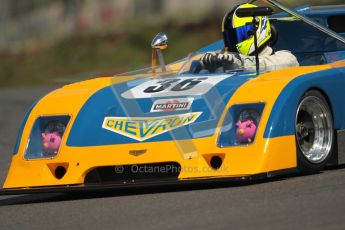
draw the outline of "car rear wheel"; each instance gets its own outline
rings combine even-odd
[[[322,170],[327,163],[331,155],[334,143],[334,133],[332,113],[330,108],[325,98],[319,91],[311,90],[306,93],[302,98],[297,109],[295,126],[296,134],[297,156],[297,166],[300,172],[305,173],[314,173]]]

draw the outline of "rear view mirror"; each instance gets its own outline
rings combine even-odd
[[[167,48],[168,46],[168,38],[166,34],[161,32],[157,34],[152,41],[151,45],[152,49],[158,49],[163,50]]]
[[[166,49],[168,46],[168,36],[164,33],[161,32],[157,34],[152,41],[151,45],[152,49],[152,69],[153,73],[156,73],[157,69],[157,63],[158,61],[162,72],[167,72],[165,62],[162,51]]]

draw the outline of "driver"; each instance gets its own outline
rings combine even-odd
[[[225,47],[223,51],[206,53],[200,60],[202,67],[211,71],[221,67],[232,69],[239,68],[244,68],[245,71],[255,71],[256,66],[254,37],[254,26],[252,23],[252,17],[239,18],[236,14],[237,9],[242,8],[247,8],[258,7],[249,3],[234,7],[236,8],[226,14],[223,20],[222,27],[223,36]],[[291,52],[284,50],[274,52],[272,48],[269,45],[272,39],[272,33],[270,23],[267,16],[262,17],[260,16],[256,18],[257,23],[256,30],[258,42],[259,62],[260,70],[265,71],[271,71],[295,66],[299,66],[297,59]]]

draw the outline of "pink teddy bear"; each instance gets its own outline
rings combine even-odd
[[[254,139],[254,138],[257,128],[255,124],[252,120],[248,120],[243,122],[239,121],[236,124],[237,128],[236,133],[236,138],[238,143],[245,144],[251,143]]]
[[[42,138],[43,154],[46,155],[56,155],[59,149],[61,142],[61,137],[59,133],[58,132],[54,132],[52,133],[42,133]]]

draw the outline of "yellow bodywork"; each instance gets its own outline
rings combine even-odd
[[[176,162],[180,164],[182,169],[178,179],[182,180],[218,177],[239,177],[292,168],[296,168],[296,148],[294,136],[287,136],[270,139],[263,138],[267,123],[273,106],[280,93],[291,80],[301,75],[331,68],[331,65],[296,67],[264,74],[247,82],[238,89],[226,106],[225,111],[235,104],[262,102],[266,104],[257,133],[257,137],[252,145],[229,147],[222,148],[217,147],[217,141],[221,126],[225,116],[224,113],[213,136],[205,138],[177,141],[150,142],[107,146],[83,147],[70,147],[65,145],[69,133],[78,113],[89,97],[102,88],[122,82],[145,76],[106,77],[69,85],[54,91],[45,97],[36,105],[28,119],[22,135],[18,153],[14,156],[4,185],[4,189],[29,187],[83,184],[85,175],[95,167],[166,162]],[[71,119],[64,135],[59,153],[55,158],[49,159],[25,160],[24,155],[32,127],[38,116],[50,116],[59,115],[70,115]],[[222,167],[218,170],[212,169],[209,164],[210,156],[219,156],[224,159]],[[57,179],[53,172],[58,165],[67,168],[67,172],[62,179]],[[132,150],[146,150],[146,153],[137,156],[129,154]],[[343,62],[337,65],[344,65]]]

